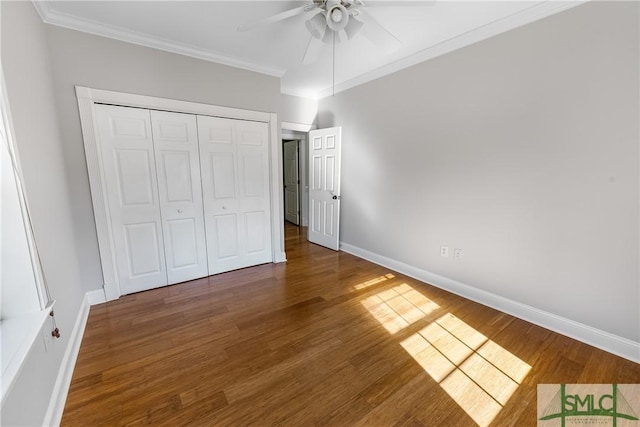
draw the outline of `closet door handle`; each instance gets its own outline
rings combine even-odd
[[[178,209],[177,212],[179,213],[183,213],[183,209]]]
[[[222,209],[225,210],[228,208],[226,206],[222,206]]]

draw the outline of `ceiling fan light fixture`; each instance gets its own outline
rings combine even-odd
[[[322,39],[325,34],[327,26],[327,21],[325,17],[323,12],[319,12],[305,22],[305,26],[313,37],[318,39]]]
[[[330,29],[337,32],[343,30],[348,25],[349,21],[349,12],[342,4],[338,3],[337,4],[327,5],[326,23]]]
[[[360,31],[364,25],[363,22],[362,22],[358,20],[353,17],[351,17],[351,18],[346,26],[344,30],[346,34],[348,40],[351,40],[356,34],[360,32]]]

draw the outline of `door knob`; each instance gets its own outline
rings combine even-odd
[[[338,198],[338,196],[337,195],[333,195],[332,198],[333,200],[337,200]]]
[[[228,208],[225,206],[223,206],[222,209],[225,210]]]
[[[178,213],[182,213],[184,211],[182,209],[178,209],[177,211]]]

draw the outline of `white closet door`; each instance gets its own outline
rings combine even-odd
[[[115,256],[121,290],[126,294],[163,286],[167,284],[156,170],[151,127],[150,114],[149,110],[101,105],[96,105],[97,129],[106,186]]]
[[[240,236],[242,244],[244,262],[243,267],[272,262],[270,201],[269,180],[269,162],[268,125],[265,123],[236,120],[236,132],[238,151],[239,172],[240,172],[238,199],[240,204],[241,222]]]
[[[269,181],[268,146],[268,124],[262,123],[203,116],[198,116],[198,130],[208,254],[209,273],[214,274],[272,261],[271,243]]]
[[[196,119],[195,115],[156,111],[151,111],[151,115],[163,233],[168,284],[173,284],[203,277],[208,275],[204,221]]]

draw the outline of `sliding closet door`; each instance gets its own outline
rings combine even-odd
[[[271,246],[269,180],[268,145],[268,124],[203,116],[198,116],[198,130],[208,254],[209,273],[213,274],[272,261]]]
[[[201,182],[196,119],[195,115],[156,111],[151,111],[151,115],[163,233],[168,284],[173,284],[203,277],[208,275]]]
[[[96,105],[97,130],[110,216],[115,257],[121,290],[126,294],[166,285],[167,280],[156,170],[150,115],[149,110],[101,105]]]

